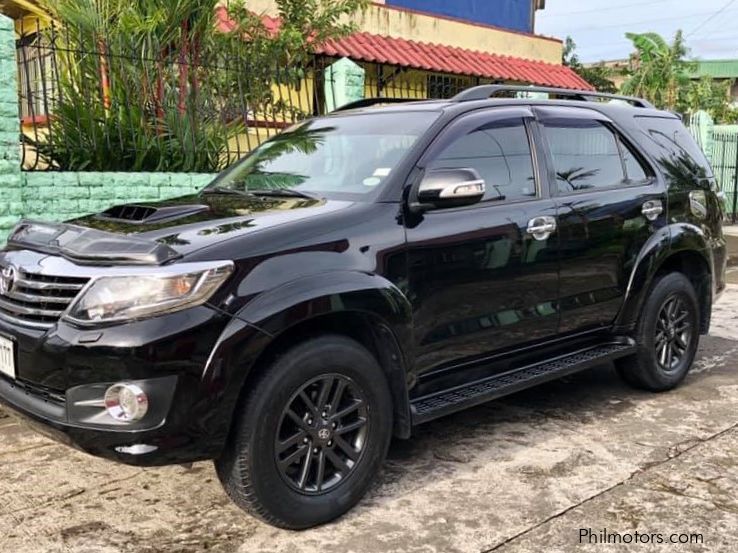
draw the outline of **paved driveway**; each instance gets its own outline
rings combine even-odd
[[[278,530],[254,521],[231,505],[221,491],[210,463],[146,470],[107,463],[52,443],[0,413],[0,552],[259,552],[500,552],[643,551],[738,551],[738,286],[731,287],[717,307],[712,333],[702,341],[697,365],[684,386],[671,393],[656,395],[634,391],[621,384],[611,367],[603,367],[422,426],[412,440],[394,442],[381,480],[362,503],[342,520],[317,529],[298,533]],[[702,544],[623,544],[616,546],[591,543],[605,529],[622,535],[662,533],[667,542],[673,534],[702,534]],[[580,546],[580,532],[591,531]]]

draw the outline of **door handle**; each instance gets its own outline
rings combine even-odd
[[[541,216],[533,218],[529,222],[526,230],[535,240],[546,240],[552,233],[556,231],[557,226],[555,218],[550,216]]]
[[[663,205],[661,200],[649,200],[643,203],[641,212],[647,220],[652,221],[656,220],[661,213],[663,213]]]

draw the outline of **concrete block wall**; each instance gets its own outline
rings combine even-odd
[[[21,217],[36,219],[60,221],[103,210],[113,205],[133,202],[152,201],[194,193],[202,188],[215,177],[211,174],[165,173],[149,173],[57,172],[22,172],[21,177]]]
[[[200,189],[215,177],[211,174],[66,172],[49,171],[27,172],[21,171],[20,122],[18,108],[17,71],[14,26],[13,20],[0,13],[0,245],[4,242],[10,229],[21,218],[60,221],[103,210],[115,204],[164,199],[192,193]]]
[[[0,218],[0,245],[4,241],[13,225],[22,218],[51,221],[61,221],[101,211],[111,206],[126,203],[152,201],[180,196],[197,192],[214,178],[213,174],[165,173],[114,173],[92,172],[15,172],[4,166],[0,159],[0,192],[3,202],[1,209],[4,213]]]
[[[0,14],[0,241],[4,238],[3,231],[9,228],[17,219],[18,215],[22,210],[22,189],[20,151],[20,131],[18,105],[17,78],[17,68],[15,60],[15,45],[14,24],[12,19]]]

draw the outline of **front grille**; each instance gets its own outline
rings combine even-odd
[[[89,278],[45,275],[18,270],[14,279],[0,296],[0,317],[17,323],[40,328],[47,328],[53,325],[72,301],[76,298],[80,291],[88,282]]]
[[[56,390],[37,384],[33,384],[19,380],[14,380],[12,384],[27,394],[51,403],[58,405],[64,405],[66,401],[66,397],[63,391]]]

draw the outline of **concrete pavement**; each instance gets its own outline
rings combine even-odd
[[[729,265],[733,266],[738,265],[738,225],[725,225],[723,228],[726,241]]]
[[[35,434],[8,417],[0,419],[0,552],[125,552],[389,552],[540,552],[600,551],[615,547],[617,551],[738,551],[738,286],[733,284],[717,306],[711,336],[703,338],[696,366],[684,385],[674,392],[656,395],[632,390],[620,383],[611,366],[605,366],[425,425],[411,441],[394,441],[381,480],[355,510],[337,522],[305,532],[284,532],[257,522],[233,507],[222,493],[210,463],[199,463],[189,470],[179,467],[140,469],[112,464],[65,448]],[[580,544],[580,531],[590,529],[594,536],[606,528],[608,533],[660,533],[667,541],[672,534],[702,534],[702,544]]]

